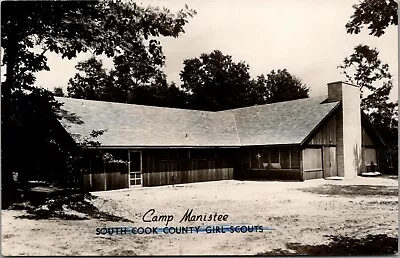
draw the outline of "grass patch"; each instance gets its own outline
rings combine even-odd
[[[299,190],[316,194],[325,195],[347,196],[374,196],[378,195],[385,196],[398,196],[398,187],[391,186],[369,185],[334,185],[326,184],[321,186],[308,188],[302,188],[297,190]]]

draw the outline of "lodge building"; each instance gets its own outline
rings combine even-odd
[[[353,178],[365,171],[375,170],[379,167],[378,152],[383,143],[366,116],[360,109],[360,92],[357,86],[338,81],[328,84],[328,96],[315,97],[215,112],[148,106],[97,101],[57,97],[58,102],[64,103],[61,109],[63,116],[60,122],[66,132],[77,143],[87,137],[94,130],[104,130],[104,133],[94,138],[101,145],[94,147],[86,147],[89,156],[86,173],[82,174],[84,189],[92,191],[118,189],[136,186],[154,186],[231,179],[250,180],[305,180],[321,178],[340,177]],[[67,117],[71,115],[78,117],[79,122],[73,121]],[[93,154],[99,152],[103,153],[101,157]]]

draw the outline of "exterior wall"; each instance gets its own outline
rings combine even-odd
[[[314,133],[310,140],[304,144],[302,151],[302,167],[304,176],[304,180],[322,178],[333,176],[338,176],[337,156],[336,153],[338,148],[343,147],[338,145],[341,141],[342,137],[340,129],[342,125],[342,112],[340,108],[328,118],[318,131]]]
[[[344,135],[350,131],[356,130],[357,125],[345,127],[351,122],[345,121],[343,107],[339,107],[325,122],[317,132],[302,146],[259,146],[235,148],[202,148],[180,149],[149,149],[141,150],[142,156],[142,186],[154,186],[187,183],[233,179],[256,180],[304,180],[334,176],[352,176],[356,168],[363,172],[374,170],[377,166],[369,166],[371,161],[378,163],[378,145],[365,128],[360,128],[360,133],[362,149],[360,153],[352,152],[353,162],[351,167],[344,154],[349,152],[349,147],[345,147],[348,142],[358,151],[357,141],[350,141]],[[129,169],[128,150],[101,150],[101,154],[112,153],[114,160],[107,160],[97,157],[92,153],[87,163],[88,171],[83,174],[83,182],[85,190],[94,191],[118,189],[129,187]],[[359,163],[353,161],[360,156]],[[356,138],[359,135],[353,132]],[[327,166],[331,166],[329,171]]]
[[[325,123],[322,127],[311,139],[307,144],[308,145],[324,145],[326,146],[331,145],[336,146],[337,144],[337,137],[338,139],[337,130],[337,126],[341,126],[342,124],[340,118],[341,120],[341,114],[337,114],[340,112],[335,112]]]
[[[99,152],[93,151],[87,152],[86,163],[88,170],[84,172],[82,177],[83,183],[83,188],[88,191],[104,191],[108,190],[121,189],[129,187],[128,178],[129,175],[128,170],[128,152],[125,150],[100,150]],[[114,159],[104,159],[104,154],[108,153],[112,155]]]
[[[304,146],[302,157],[303,157],[303,167],[310,158],[304,151],[308,148],[322,148],[322,161],[324,174],[322,176],[320,171],[307,171],[307,168],[304,169],[304,176],[305,180],[315,178],[320,178],[330,176],[336,176],[345,177],[344,144],[343,133],[347,131],[344,127],[343,118],[343,108],[339,108],[325,123],[321,128]],[[354,158],[354,165],[359,158],[362,161],[358,163],[358,173],[373,171],[379,170],[379,145],[374,137],[371,136],[370,132],[372,129],[367,126],[366,123],[361,123],[361,152],[359,153],[358,158]],[[327,171],[326,167],[332,164],[326,161],[330,158],[328,151],[332,153],[332,148],[336,148],[336,163],[337,173],[334,175],[330,175]],[[371,160],[375,164],[371,166]]]
[[[303,161],[302,166],[304,176],[304,180],[312,179],[323,178],[323,165],[322,152],[322,148],[320,147],[308,147],[302,150]]]
[[[344,169],[345,171],[344,162],[344,155],[343,136],[343,110],[342,108],[338,111],[337,116],[336,132],[337,140],[337,148],[336,153],[338,172],[338,176],[343,178],[345,174]]]
[[[363,128],[362,129],[362,159],[361,172],[369,172],[378,171],[379,169],[379,158],[378,154],[379,148],[378,144],[374,141],[368,132]]]
[[[142,162],[141,166],[142,174],[142,186],[155,186],[199,182],[233,179],[234,175],[234,166],[238,149],[160,149],[156,150],[152,149],[141,150],[142,156]],[[129,188],[129,167],[128,153],[130,150],[124,150],[102,150],[97,154],[93,151],[88,155],[87,164],[88,170],[83,175],[83,186],[86,191],[101,191],[126,188]],[[104,154],[111,154],[114,159],[104,159]]]
[[[143,160],[143,165],[142,178],[143,186],[155,186],[188,183],[210,181],[224,180],[233,179],[234,175],[234,162],[238,149],[162,149],[158,150],[142,150]]]
[[[243,148],[241,152],[241,157],[242,161],[240,179],[249,180],[273,180],[271,179],[280,180],[302,180],[300,150],[299,146],[285,146],[277,147],[255,146],[251,147]]]

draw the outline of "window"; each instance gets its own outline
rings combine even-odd
[[[269,157],[269,153],[267,149],[255,148],[256,149],[251,149],[250,152],[251,168],[260,168],[258,169],[266,168],[268,167]]]
[[[101,152],[94,152],[92,153],[91,154],[90,160],[91,162],[91,173],[103,173],[104,171],[104,163],[103,159],[102,154]]]
[[[127,173],[128,169],[128,151],[126,150],[107,150],[103,155],[104,160],[105,164],[106,172],[116,172]]]
[[[280,151],[280,161],[282,169],[288,169],[292,168],[290,166],[290,149],[288,148],[281,148]]]
[[[291,168],[294,169],[300,169],[300,152],[298,148],[291,148]]]
[[[366,166],[370,166],[371,164],[375,165],[377,164],[376,153],[375,149],[373,148],[365,148],[364,153],[364,161]]]
[[[194,149],[190,150],[190,158],[196,160],[206,160],[215,159],[215,150],[213,149]]]
[[[271,163],[278,163],[280,162],[279,157],[279,149],[277,148],[273,148],[270,153]]]
[[[189,150],[185,149],[170,149],[169,152],[169,160],[184,160],[189,158]]]

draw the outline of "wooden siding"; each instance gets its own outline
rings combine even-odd
[[[368,127],[364,128],[363,126],[362,131],[362,155],[361,172],[379,171],[379,158],[378,154],[379,148],[379,144],[371,137],[370,130],[372,130],[373,129]],[[371,160],[374,164],[375,165],[371,165]],[[368,130],[365,129],[370,129]]]
[[[321,170],[317,170],[319,171],[305,171],[304,174],[304,180],[316,179],[323,178],[323,171]]]
[[[103,191],[110,190],[121,189],[129,187],[128,184],[128,173],[114,172],[105,172],[103,173],[89,173],[83,175],[83,179],[84,189],[90,191]]]
[[[377,146],[377,145],[372,139],[368,133],[363,127],[362,129],[362,145],[365,146]]]
[[[238,149],[203,149],[199,150],[179,149],[172,149],[168,150],[143,150],[143,175],[142,173],[143,186],[155,186],[177,184],[199,182],[223,180],[233,179],[234,175],[234,160]]]
[[[248,180],[302,180],[301,172],[300,169],[246,169],[245,172],[245,179]]]
[[[312,179],[323,178],[322,148],[307,148],[302,151],[303,161],[302,167],[303,169],[304,176],[304,180]]]
[[[285,146],[283,147],[250,147],[242,150],[242,172],[239,179],[262,180],[302,180],[300,153],[299,147],[295,146]]]
[[[90,151],[86,153],[86,160],[88,169],[82,176],[83,182],[83,186],[84,190],[91,191],[102,191],[120,189],[129,187],[128,178],[128,152],[125,150],[102,150],[98,151]],[[104,158],[104,154],[111,154],[114,160],[108,160]]]
[[[323,160],[323,170],[324,172],[323,177],[325,178],[329,177],[338,176],[338,172],[337,159],[336,151],[337,147],[328,146],[324,146],[322,150]]]
[[[337,128],[337,121],[338,117],[337,112],[332,116],[331,116],[317,132],[311,139],[308,143],[308,145],[336,145],[337,143],[337,132],[336,134]]]

